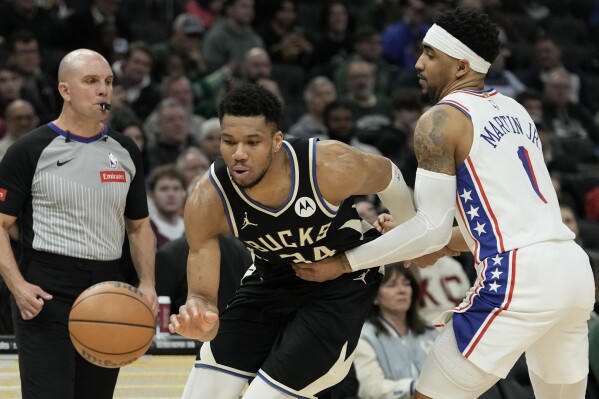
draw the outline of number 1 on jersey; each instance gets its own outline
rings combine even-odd
[[[518,146],[518,156],[522,163],[524,169],[534,190],[541,200],[545,203],[547,202],[540,190],[538,185],[532,164],[530,161],[529,154],[526,148],[522,146]]]

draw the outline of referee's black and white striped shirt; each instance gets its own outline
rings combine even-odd
[[[148,211],[141,156],[137,147],[129,138],[111,129],[105,128],[101,133],[89,138],[79,137],[64,131],[50,123],[36,129],[18,140],[11,146],[0,164],[0,213],[20,217],[23,248],[79,258],[106,261],[120,258],[125,231],[125,221],[123,215],[130,219],[140,219],[148,216]]]

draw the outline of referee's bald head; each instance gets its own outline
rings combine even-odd
[[[102,62],[110,67],[106,59],[100,54],[92,50],[86,49],[77,49],[64,56],[60,63],[58,71],[58,78],[59,82],[66,82],[74,70],[80,70],[90,63],[93,62]]]

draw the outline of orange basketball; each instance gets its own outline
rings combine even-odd
[[[85,290],[75,301],[70,312],[68,326],[72,343],[81,356],[90,362],[101,367],[112,368],[122,367],[133,362],[145,353],[151,344],[155,331],[155,318],[149,306],[138,289],[126,283],[114,281],[109,281],[96,284]]]

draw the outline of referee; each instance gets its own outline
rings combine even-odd
[[[139,288],[156,314],[157,300],[154,285],[154,238],[149,221],[141,156],[133,141],[105,125],[112,93],[113,74],[107,61],[98,53],[83,48],[67,54],[60,63],[58,88],[64,102],[61,114],[55,121],[39,127],[15,142],[9,149],[0,166],[0,272],[11,292],[12,313],[18,348],[22,395],[23,399],[104,399],[112,397],[119,369],[101,368],[86,361],[76,352],[69,339],[68,315],[73,302],[82,291],[95,283],[111,280],[124,281],[118,266],[125,232],[130,240],[132,258],[140,281]],[[19,217],[23,252],[18,265],[9,245],[8,230]]]

